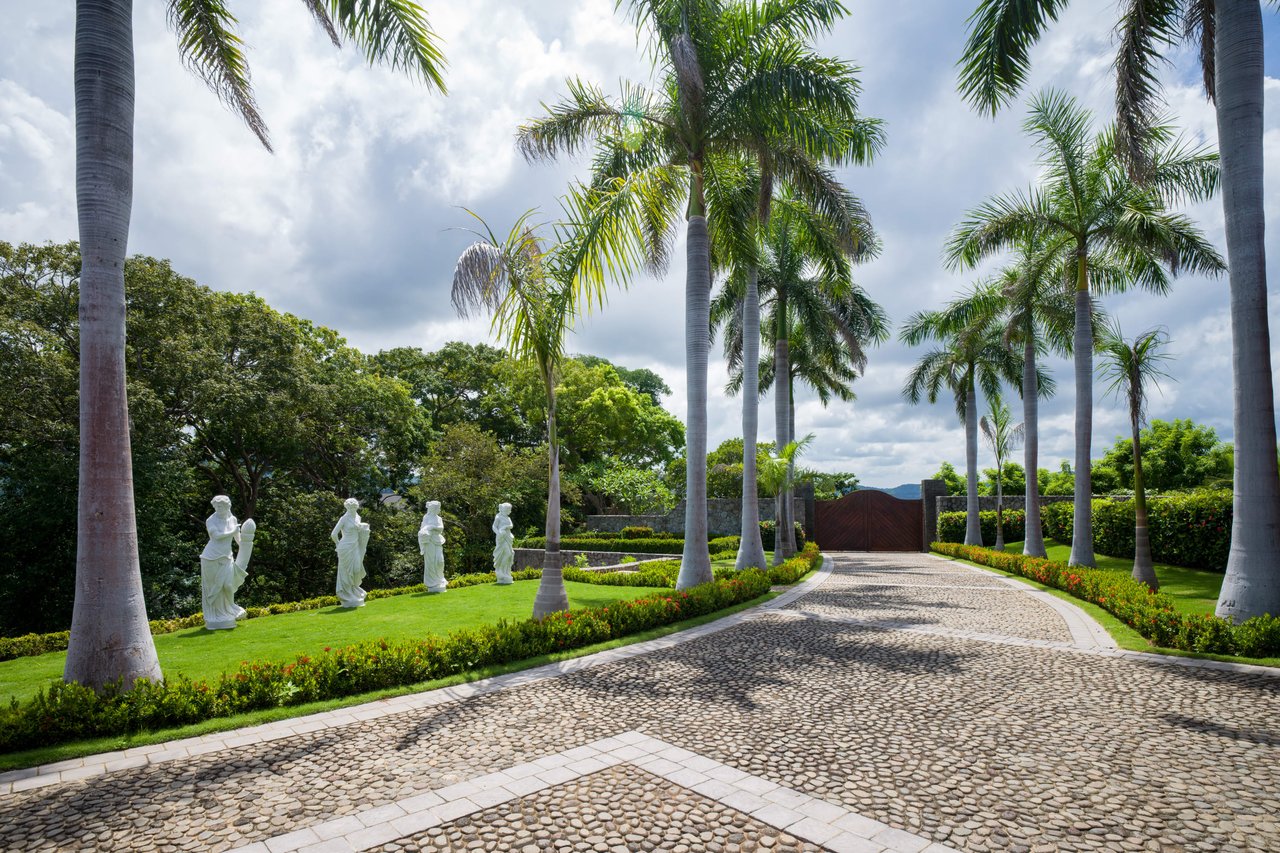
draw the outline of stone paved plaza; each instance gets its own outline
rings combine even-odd
[[[1280,850],[1280,676],[1260,669],[1187,665],[1186,661],[1120,653],[1076,609],[1006,579],[926,555],[835,554],[822,575],[767,605],[663,640],[487,682],[224,734],[0,775],[0,847],[6,850],[465,850],[814,850],[855,851]]]

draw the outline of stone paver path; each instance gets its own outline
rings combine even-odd
[[[1185,660],[1118,652],[1080,611],[997,576],[924,555],[836,554],[820,577],[760,608],[659,641],[472,685],[214,736],[0,776],[0,848],[7,850],[387,850],[814,850],[933,853],[949,850],[1280,850],[1280,676],[1260,668],[1189,665]]]

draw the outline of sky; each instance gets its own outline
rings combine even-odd
[[[365,61],[356,48],[334,49],[299,2],[233,2],[275,153],[270,153],[181,63],[160,0],[134,3],[137,68],[135,191],[129,251],[169,259],[177,270],[214,289],[256,292],[277,308],[333,327],[364,352],[405,345],[434,349],[450,340],[493,341],[486,320],[459,321],[448,302],[453,263],[471,239],[469,209],[503,232],[522,212],[539,207],[550,220],[569,181],[586,173],[585,160],[528,165],[514,148],[515,128],[565,92],[565,78],[576,76],[616,91],[619,79],[650,80],[644,42],[609,0],[422,0],[448,57],[447,97]],[[879,258],[856,269],[857,280],[886,310],[896,329],[913,311],[940,306],[999,263],[962,274],[945,269],[941,246],[964,212],[990,195],[1024,187],[1036,177],[1035,154],[1020,129],[1030,94],[1048,85],[1073,93],[1105,124],[1112,114],[1114,0],[1076,0],[1035,50],[1032,78],[1021,99],[994,119],[978,115],[956,93],[956,69],[973,0],[848,1],[849,12],[820,47],[860,66],[863,112],[887,122],[887,147],[871,166],[841,169],[842,180],[866,203],[885,246]],[[0,1],[0,241],[37,243],[75,239],[72,2]],[[805,463],[818,470],[855,472],[864,484],[890,486],[930,476],[944,459],[963,464],[963,430],[949,401],[911,407],[900,396],[907,372],[921,353],[894,341],[873,351],[855,403],[823,406],[802,388],[797,395],[797,431],[816,436]],[[1230,331],[1226,280],[1180,277],[1167,298],[1132,292],[1102,300],[1128,334],[1163,324],[1172,338],[1170,376],[1148,406],[1150,418],[1193,418],[1231,439]],[[578,326],[570,349],[657,371],[673,390],[666,408],[685,417],[682,240],[664,277],[639,277]],[[1213,145],[1217,132],[1190,53],[1177,53],[1163,73],[1169,111],[1189,141]],[[1268,220],[1280,213],[1280,26],[1267,11],[1266,194]],[[1069,364],[1049,361],[1063,392],[1041,405],[1041,466],[1053,468],[1072,455],[1073,399]],[[724,393],[725,365],[717,350],[710,365],[710,446],[740,434],[741,401]],[[1129,427],[1124,409],[1097,385],[1092,454],[1100,456]],[[1225,253],[1220,200],[1187,210]],[[772,437],[772,400],[763,398],[762,439]],[[1280,258],[1275,228],[1268,233],[1268,254]],[[1280,311],[1270,275],[1272,326]]]

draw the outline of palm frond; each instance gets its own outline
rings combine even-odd
[[[1153,125],[1157,124],[1157,113],[1164,103],[1156,70],[1167,61],[1163,53],[1177,42],[1183,22],[1182,0],[1124,0],[1122,14],[1116,29],[1118,50],[1114,65],[1116,75],[1117,149],[1131,177],[1142,183],[1151,170],[1149,142]]]
[[[1055,21],[1069,0],[983,0],[967,21],[968,37],[963,55],[959,63],[961,69],[959,88],[965,98],[982,112],[994,115],[1001,107],[1009,103],[1025,83],[1030,67],[1030,50],[1050,23]]]
[[[409,0],[326,0],[330,18],[337,28],[362,49],[370,63],[387,65],[394,70],[406,72],[441,92],[446,91],[443,73],[446,62],[439,45],[439,37],[431,28],[425,11],[416,3]]]

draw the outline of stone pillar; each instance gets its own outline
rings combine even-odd
[[[930,543],[937,539],[938,530],[937,526],[938,514],[937,498],[947,496],[947,487],[945,481],[938,479],[921,480],[921,491],[923,526],[922,535],[922,552],[928,552]]]

